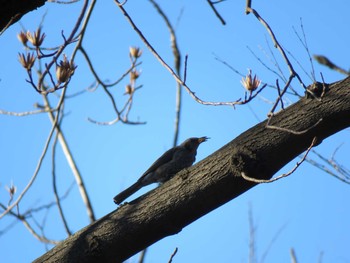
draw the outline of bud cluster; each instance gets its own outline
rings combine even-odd
[[[136,64],[137,60],[141,57],[142,53],[142,50],[138,47],[130,47],[129,50],[129,56],[131,60],[132,64],[132,68],[129,74],[130,79],[130,83],[126,85],[124,94],[132,95],[134,93],[135,89],[135,85],[136,81],[139,77],[141,75],[141,71],[137,70],[136,68]]]
[[[52,92],[61,88],[65,87],[70,80],[75,71],[76,67],[73,61],[68,61],[66,55],[63,55],[63,60],[57,63],[61,53],[58,55],[58,48],[55,48],[53,53],[49,54],[45,54],[44,51],[48,50],[42,47],[44,41],[46,36],[42,31],[41,26],[34,32],[26,31],[28,32],[21,31],[17,36],[18,40],[22,43],[26,50],[26,53],[19,53],[19,61],[22,66],[27,71],[29,78],[28,82],[32,84],[36,91],[40,93],[47,93]],[[46,67],[46,70],[42,72],[38,70],[38,84],[35,84],[33,78],[32,73],[32,69],[36,61],[44,62],[41,60],[47,60],[48,58],[52,59],[48,62],[50,63],[45,63]],[[44,79],[49,74],[52,85],[52,87],[43,87]],[[54,79],[51,72],[54,65],[56,65],[56,82]]]
[[[75,70],[77,66],[76,67],[73,61],[71,61],[69,62],[65,54],[62,62],[62,59],[59,64],[56,67],[56,77],[59,83],[64,83],[68,81],[74,73]]]

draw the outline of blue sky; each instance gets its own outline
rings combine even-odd
[[[130,120],[147,121],[146,125],[125,125],[101,126],[90,123],[87,118],[108,122],[115,117],[108,99],[101,89],[67,100],[62,128],[84,179],[98,219],[117,208],[112,199],[114,195],[134,182],[158,156],[172,146],[175,110],[175,81],[145,47],[112,1],[104,3],[100,1],[96,6],[83,44],[102,79],[116,80],[129,66],[128,50],[130,46],[139,46],[143,51],[140,77],[137,83],[144,85],[135,96]],[[268,252],[264,262],[288,262],[290,248],[294,247],[299,262],[316,262],[323,252],[323,262],[350,262],[348,247],[350,241],[349,212],[346,203],[349,197],[349,186],[305,163],[292,176],[271,184],[260,185],[198,220],[176,235],[162,240],[149,248],[146,262],[166,262],[177,246],[179,250],[173,262],[249,262],[249,234],[248,213],[251,206],[256,230],[256,244],[257,262],[260,262],[271,241],[278,235]],[[244,95],[244,90],[240,83],[241,77],[216,60],[218,56],[244,75],[249,67],[265,82],[274,84],[277,77],[260,64],[248,49],[250,49],[273,69],[269,49],[274,49],[266,31],[253,15],[244,15],[244,1],[226,1],[217,6],[228,25],[222,26],[205,1],[178,1],[174,3],[160,3],[175,27],[181,52],[188,55],[187,83],[200,99],[211,101],[232,101]],[[349,58],[348,51],[349,35],[345,33],[350,5],[348,1],[275,1],[253,3],[254,7],[269,23],[280,42],[301,64],[306,72],[312,71],[306,52],[293,30],[301,34],[300,19],[302,21],[311,54],[323,54],[347,70]],[[207,136],[211,139],[199,147],[197,160],[201,160],[252,126],[265,119],[277,92],[268,88],[247,107],[213,107],[200,105],[184,92],[180,136],[180,142],[192,136]],[[47,114],[26,117],[0,116],[0,162],[3,170],[0,179],[0,202],[7,204],[8,196],[5,186],[14,183],[19,193],[24,188],[33,173],[51,127]],[[33,110],[33,103],[42,103],[42,98],[24,81],[27,77],[16,56],[24,50],[15,35],[22,30],[18,22],[0,37],[2,63],[0,67],[0,109],[17,112]],[[9,228],[0,238],[0,245],[4,262],[30,262],[50,248],[35,239],[20,222],[14,223],[14,218],[6,217],[0,220],[0,231]],[[46,34],[45,45],[61,44],[60,31],[70,32],[82,4],[62,5],[48,3],[43,7],[30,13],[21,19],[21,24],[30,31],[35,31],[46,12],[43,29]],[[173,63],[169,42],[169,34],[162,20],[147,1],[129,1],[125,7],[151,43],[169,64]],[[51,171],[51,146],[37,180],[20,205],[21,212],[53,201]],[[62,203],[71,229],[77,231],[89,223],[76,186]],[[338,161],[346,165],[349,160],[349,130],[345,130],[324,141],[316,150],[328,157],[343,143],[337,155]],[[41,224],[46,218],[45,234],[52,239],[65,239],[65,234],[61,221],[57,222],[57,209],[53,208],[49,211],[35,214],[34,218]],[[75,61],[78,67],[67,92],[73,94],[88,87],[94,81],[80,53]],[[59,190],[63,194],[74,179],[58,144],[56,162]],[[314,63],[317,81],[321,71],[326,82],[334,82],[345,77]],[[123,99],[125,81],[112,90],[120,103]],[[292,59],[306,86],[312,82]],[[288,72],[278,52],[273,52],[286,76]],[[298,158],[285,167],[280,173],[291,170]],[[57,97],[52,93],[49,98],[53,104],[57,102]],[[293,81],[293,86],[302,94],[299,83]],[[286,102],[293,103],[297,98],[288,96]],[[134,197],[152,188],[148,187]],[[72,48],[66,50],[69,57]],[[129,262],[137,262],[136,257]]]

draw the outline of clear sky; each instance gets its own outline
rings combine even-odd
[[[138,83],[144,85],[135,95],[130,121],[147,121],[147,125],[124,125],[120,123],[110,126],[101,126],[89,122],[88,117],[100,121],[109,121],[115,118],[110,101],[100,88],[66,100],[62,128],[84,179],[97,217],[101,217],[117,208],[112,200],[113,196],[137,180],[155,159],[172,146],[175,110],[175,81],[146,48],[127,22],[113,1],[97,1],[83,44],[101,78],[114,81],[129,67],[128,51],[130,46],[139,46],[143,51],[140,77]],[[255,228],[256,262],[290,262],[290,248],[295,249],[299,262],[317,262],[321,254],[324,262],[350,262],[349,248],[350,238],[350,214],[347,203],[350,196],[349,186],[304,162],[296,172],[289,177],[271,184],[260,185],[198,220],[176,235],[163,239],[149,248],[145,262],[167,262],[176,247],[178,251],[173,262],[249,262],[249,209],[251,209]],[[211,101],[233,101],[245,95],[240,82],[241,77],[215,58],[220,58],[244,75],[249,67],[264,82],[274,84],[277,77],[257,60],[251,51],[272,69],[276,70],[271,53],[273,46],[267,32],[253,15],[245,16],[244,11],[245,1],[226,1],[216,6],[228,25],[222,26],[206,1],[181,1],[159,3],[175,27],[182,56],[188,54],[187,84],[201,99]],[[350,5],[348,0],[324,1],[271,1],[253,1],[253,7],[267,20],[282,45],[296,59],[291,59],[306,85],[313,81],[303,72],[310,73],[312,69],[306,51],[295,32],[302,36],[301,20],[311,54],[323,54],[345,69],[349,69],[349,55],[348,12]],[[45,46],[56,46],[62,43],[61,32],[69,33],[82,5],[81,1],[73,5],[60,5],[49,3],[26,16],[0,36],[0,109],[14,112],[31,111],[35,103],[42,103],[42,97],[24,80],[28,77],[16,58],[23,49],[16,36],[22,27],[33,32],[44,18],[43,30],[46,34]],[[265,119],[277,91],[267,88],[250,106],[228,107],[215,107],[199,105],[184,91],[180,135],[180,141],[196,136],[207,136],[211,139],[199,147],[197,160],[201,160],[230,141],[250,127]],[[0,162],[1,166],[0,187],[0,202],[7,204],[9,196],[6,187],[12,183],[17,187],[17,197],[33,174],[51,127],[47,114],[22,117],[0,115]],[[9,216],[0,220],[0,240],[1,262],[15,263],[32,261],[51,247],[36,240],[21,223]],[[129,1],[125,7],[151,43],[169,64],[173,64],[168,31],[162,20],[148,1]],[[51,145],[36,181],[19,206],[21,212],[55,201],[52,190]],[[88,224],[88,219],[76,186],[62,203],[71,230],[75,232]],[[347,129],[324,141],[316,150],[327,158],[342,144],[336,155],[338,161],[346,166],[349,162],[349,130]],[[32,225],[45,223],[44,234],[55,241],[66,237],[56,208],[33,214]],[[78,54],[76,61],[78,67],[67,92],[68,96],[85,89],[94,81],[82,56]],[[58,144],[56,167],[59,192],[63,195],[74,179]],[[344,76],[314,63],[315,74],[319,82],[321,71],[326,82],[341,80]],[[119,104],[123,101],[125,81],[111,91]],[[284,74],[288,76],[288,70],[278,52],[272,51]],[[291,170],[298,158],[284,168],[280,173]],[[286,104],[295,102],[297,98],[290,95],[286,99]],[[49,97],[53,104],[57,103],[57,96],[53,93]],[[298,82],[293,82],[293,87],[303,94]],[[131,198],[136,197],[153,187],[149,187]],[[129,262],[137,262],[137,258],[132,258]],[[66,53],[69,58],[72,47]]]

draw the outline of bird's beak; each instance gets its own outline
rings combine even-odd
[[[203,137],[198,138],[198,142],[201,143],[206,141],[211,138],[205,136]]]

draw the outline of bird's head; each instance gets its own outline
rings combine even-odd
[[[205,136],[203,137],[198,137],[200,138],[195,137],[187,139],[187,140],[182,143],[183,146],[190,150],[196,150],[201,143],[207,141],[209,138]]]

